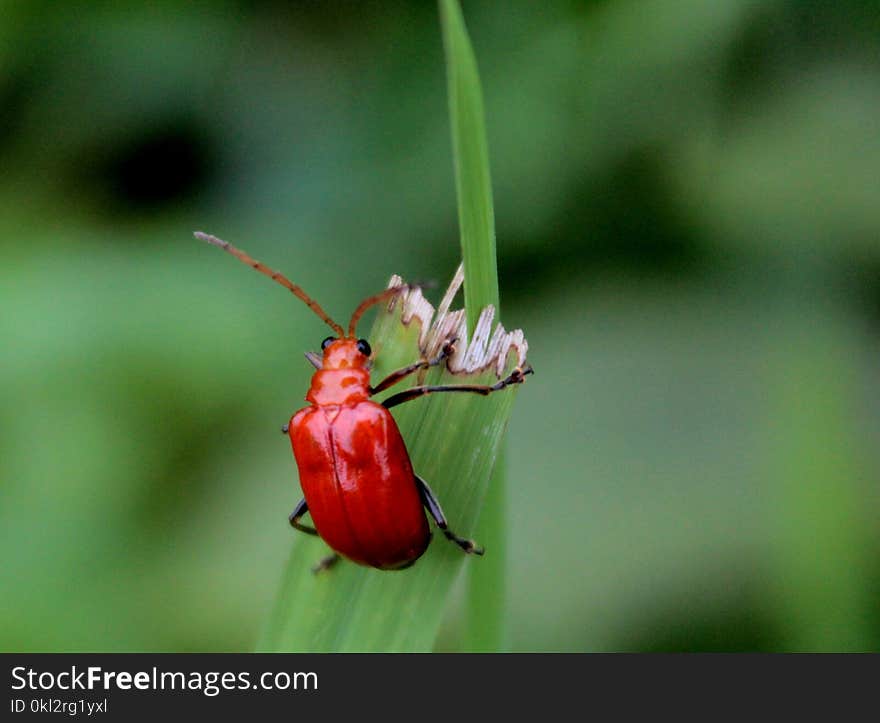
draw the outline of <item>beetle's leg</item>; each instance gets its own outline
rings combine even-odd
[[[314,574],[317,574],[332,567],[339,561],[340,557],[337,553],[332,553],[319,560],[311,569]]]
[[[449,540],[454,542],[468,554],[484,555],[484,549],[472,540],[460,537],[450,530],[446,519],[438,500],[426,482],[416,474],[414,476],[417,483],[422,501],[424,505],[439,528]]]
[[[305,533],[318,536],[318,532],[314,528],[300,523],[299,521],[308,511],[308,507],[305,499],[302,499],[297,505],[289,517],[290,524],[296,529]],[[333,566],[341,557],[336,553],[332,553],[319,560],[312,568],[312,572],[316,574]]]
[[[432,360],[423,359],[395,371],[390,374],[386,377],[374,387],[370,387],[370,395],[376,394],[396,384],[414,372],[439,365],[442,361],[451,356],[454,351],[454,345],[455,339],[446,342],[437,357]]]
[[[430,386],[418,386],[391,396],[382,403],[388,409],[403,403],[432,393],[449,392],[463,392],[474,393],[486,396],[493,392],[501,390],[511,385],[523,383],[526,376],[533,373],[532,367],[527,365],[524,369],[516,368],[504,379],[493,385],[452,385]]]
[[[305,499],[303,498],[296,506],[289,516],[289,521],[291,526],[300,531],[313,535],[319,535],[316,529],[300,523],[299,521],[308,511],[308,507]]]
[[[305,352],[305,357],[310,364],[316,369],[320,370],[322,367],[322,356],[314,352]]]
[[[289,517],[290,524],[296,529],[305,533],[318,536],[318,532],[314,528],[300,524],[299,520],[308,512],[308,507],[304,498],[297,505]],[[312,568],[312,572],[316,574],[333,566],[341,557],[336,553],[331,553],[320,560]]]
[[[289,430],[289,423],[284,423],[286,424],[282,425],[281,430],[282,434],[288,434]]]

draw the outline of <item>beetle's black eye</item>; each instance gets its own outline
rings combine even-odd
[[[321,349],[323,350],[327,348],[332,342],[336,341],[336,338],[332,336],[329,336],[323,340],[321,344]]]
[[[363,339],[359,339],[357,343],[357,347],[359,352],[368,357],[371,355],[371,348],[367,341]]]

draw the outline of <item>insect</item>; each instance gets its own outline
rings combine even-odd
[[[335,332],[321,342],[322,355],[306,352],[306,359],[316,368],[306,399],[310,405],[296,412],[281,430],[290,437],[304,496],[289,516],[289,523],[297,530],[321,537],[334,552],[312,568],[316,571],[332,566],[341,556],[360,564],[384,570],[399,570],[411,566],[425,551],[431,539],[425,509],[445,536],[468,554],[483,555],[483,549],[473,541],[456,535],[449,527],[440,504],[425,480],[415,474],[404,442],[389,408],[433,393],[460,392],[486,395],[523,382],[531,367],[517,368],[495,385],[466,385],[416,386],[388,397],[381,405],[370,399],[416,372],[441,364],[454,350],[453,339],[447,342],[436,359],[421,359],[388,375],[373,387],[370,382],[372,352],[368,341],[356,337],[357,322],[369,308],[389,299],[410,287],[397,285],[366,299],[355,309],[346,331],[330,318],[324,310],[297,285],[225,241],[198,231],[194,236],[220,248],[290,290]],[[314,528],[301,522],[308,512],[311,516]]]

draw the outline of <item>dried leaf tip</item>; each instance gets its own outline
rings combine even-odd
[[[420,325],[419,346],[424,358],[435,358],[448,340],[455,339],[455,353],[446,361],[450,372],[470,374],[492,369],[499,378],[504,376],[509,356],[512,352],[516,354],[516,367],[525,370],[528,344],[521,329],[506,331],[500,322],[492,330],[496,309],[491,305],[484,308],[480,314],[472,338],[468,333],[465,309],[450,310],[453,301],[464,280],[463,266],[460,264],[437,309],[423,296],[420,287],[412,286],[391,301],[388,308],[392,309],[398,303],[402,305],[401,321],[408,325],[415,319]],[[389,281],[388,288],[400,287],[404,283],[401,277],[395,275]]]

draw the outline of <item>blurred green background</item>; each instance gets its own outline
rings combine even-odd
[[[509,433],[509,643],[512,650],[880,650],[880,363],[880,9],[875,2],[613,0],[463,4],[482,74],[495,191],[503,322],[526,330],[537,375],[520,391]],[[302,402],[310,373],[301,352],[317,348],[327,329],[287,294],[190,236],[195,229],[217,233],[294,278],[339,317],[395,274],[445,283],[458,261],[458,240],[442,49],[434,2],[0,3],[0,648],[6,650],[252,650],[294,539],[285,518],[299,496],[292,454],[278,428]],[[439,646],[454,649],[461,608],[452,604]]]

